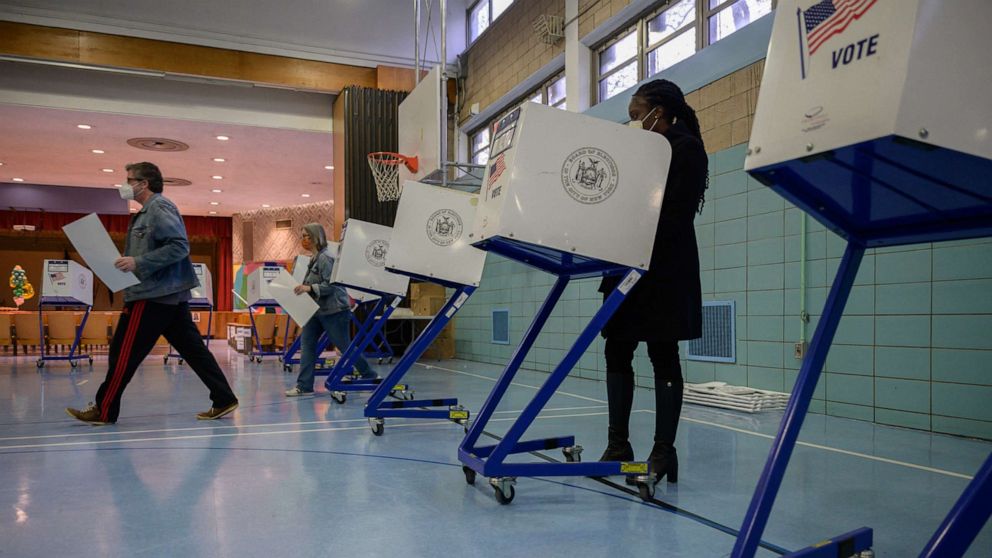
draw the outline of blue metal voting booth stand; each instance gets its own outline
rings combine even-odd
[[[377,358],[380,365],[383,359],[388,358],[390,364],[395,354],[392,347],[386,338],[384,330],[380,330],[377,335],[370,343],[371,349],[364,353],[365,358]],[[301,335],[297,336],[292,343],[287,346],[285,342],[288,338],[288,328],[284,335],[284,344],[286,348],[280,358],[284,371],[289,372],[293,364],[299,364],[300,360],[296,355],[300,349],[301,343]],[[324,332],[318,339],[317,352],[319,356],[331,343]],[[351,323],[355,326],[356,331],[360,331],[364,324],[351,312]],[[362,303],[369,309],[375,306],[373,301]],[[314,369],[319,373],[324,367],[319,366]]]
[[[753,557],[766,525],[823,366],[866,248],[992,236],[992,161],[987,159],[892,136],[753,170],[751,175],[849,241],[771,450],[731,555],[736,558]],[[928,557],[962,556],[992,513],[992,459],[990,455],[920,555]],[[849,556],[871,547],[872,529],[862,528],[792,554],[803,558]]]
[[[206,298],[189,300],[188,304],[191,309],[204,310],[208,310],[208,316],[207,335],[203,339],[204,344],[209,347],[209,341],[212,337],[212,316],[213,306]],[[163,358],[164,364],[168,364],[169,358],[177,358],[180,366],[184,361],[182,355],[172,352],[172,347],[170,344],[170,350]]]
[[[598,334],[623,301],[632,286],[643,275],[642,271],[557,250],[495,236],[474,245],[478,248],[490,251],[553,274],[558,278],[539,310],[459,447],[458,455],[467,483],[474,484],[477,472],[488,477],[498,503],[509,504],[514,498],[516,476],[580,476],[645,475],[638,482],[643,496],[653,495],[654,484],[646,462],[581,462],[581,446],[576,446],[574,436],[564,436],[520,442],[521,437],[547,403]],[[609,296],[506,434],[496,445],[477,446],[480,437],[570,280],[625,273],[625,278]],[[561,448],[567,462],[505,463],[508,455]]]
[[[386,402],[386,398],[391,392],[390,386],[396,386],[417,360],[437,337],[469,297],[476,290],[475,286],[464,285],[435,278],[430,278],[397,270],[390,270],[394,273],[408,276],[414,279],[433,282],[446,287],[454,288],[455,292],[414,341],[408,346],[397,364],[370,397],[365,406],[364,414],[369,420],[370,427],[375,435],[383,435],[385,417],[396,417],[455,420],[464,425],[468,422],[469,412],[459,406],[457,398],[439,398],[419,400],[411,399]],[[428,407],[447,407],[444,409],[432,409]]]
[[[262,362],[263,357],[268,356],[281,356],[283,351],[265,351],[262,346],[261,339],[256,326],[254,315],[255,308],[282,308],[274,299],[261,299],[248,306],[248,314],[251,322],[252,338],[253,343],[249,350],[249,360],[252,361]]]
[[[91,366],[93,362],[93,356],[86,354],[75,354],[80,342],[80,337],[89,315],[91,306],[73,297],[63,296],[40,296],[38,308],[39,336],[41,347],[41,355],[36,362],[37,368],[43,368],[46,361],[59,361],[66,360],[70,362],[70,367],[75,368],[78,360],[87,359]],[[75,336],[68,355],[51,355],[45,343],[43,311],[47,307],[86,308],[80,324],[75,330]]]
[[[326,389],[330,392],[333,399],[339,403],[345,403],[348,391],[374,391],[382,381],[382,378],[367,379],[355,378],[351,376],[351,372],[358,357],[364,353],[366,349],[376,336],[380,334],[389,317],[403,298],[389,293],[384,293],[347,285],[349,287],[379,296],[372,309],[347,348],[343,351],[341,356],[329,372],[324,384]],[[405,386],[393,386],[389,392],[405,391]]]

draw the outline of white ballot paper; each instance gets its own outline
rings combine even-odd
[[[91,270],[95,273],[112,292],[117,292],[131,286],[139,284],[140,280],[131,272],[123,272],[114,267],[114,261],[122,257],[95,212],[84,217],[65,225],[63,229],[72,244]]]
[[[298,295],[294,294],[293,289],[300,284],[296,279],[281,267],[279,275],[271,280],[268,285],[269,293],[299,326],[305,325],[318,309],[318,304],[306,293]]]

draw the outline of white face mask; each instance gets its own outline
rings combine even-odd
[[[643,122],[649,118],[657,109],[655,106],[642,120],[631,120],[628,124],[629,127],[637,129],[644,129]],[[657,124],[657,119],[652,126],[652,127],[647,130],[652,131]]]
[[[130,184],[126,183],[120,187],[119,192],[120,197],[125,200],[133,200],[135,194],[133,188]]]

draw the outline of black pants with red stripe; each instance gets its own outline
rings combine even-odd
[[[164,336],[208,388],[213,408],[225,407],[238,400],[214,357],[205,345],[199,332],[192,320],[188,304],[168,305],[143,300],[126,303],[110,346],[108,372],[96,395],[96,405],[100,409],[102,421],[116,422],[120,409],[120,403],[123,392],[138,367],[152,349],[160,336]]]

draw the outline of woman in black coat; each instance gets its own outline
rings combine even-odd
[[[629,420],[633,399],[635,381],[632,359],[639,342],[645,342],[654,370],[656,410],[654,446],[648,459],[652,473],[677,483],[678,465],[674,444],[682,404],[683,384],[677,341],[699,338],[701,334],[701,293],[698,251],[693,222],[695,215],[701,210],[707,185],[708,162],[695,112],[685,101],[682,91],[673,82],[656,80],[639,87],[627,108],[631,120],[640,122],[644,130],[662,134],[672,146],[672,157],[649,269],[632,290],[604,328],[609,414],[608,446],[600,461],[633,461],[634,453],[629,441]],[[599,289],[606,297],[622,278],[613,275],[603,279]]]

